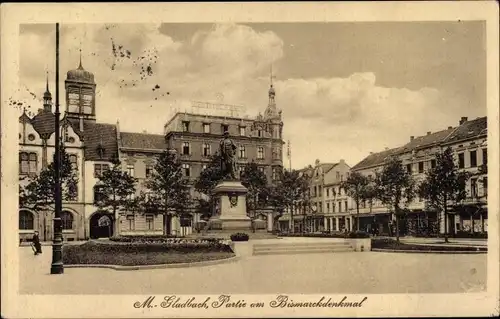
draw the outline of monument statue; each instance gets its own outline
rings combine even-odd
[[[223,179],[228,179],[237,180],[236,173],[236,153],[237,147],[233,141],[229,137],[229,132],[225,131],[224,134],[224,138],[220,142],[221,166],[221,170],[223,174]]]

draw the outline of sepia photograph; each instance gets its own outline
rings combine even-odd
[[[357,3],[372,18],[322,18],[311,13],[324,9],[334,13],[335,4],[285,3],[291,18],[265,18],[266,11],[280,12],[278,4],[205,4],[188,15],[190,4],[158,4],[164,12],[149,3],[142,12],[137,4],[57,5],[51,17],[43,17],[32,4],[25,17],[11,15],[7,24],[2,23],[2,58],[2,94],[2,259],[9,262],[9,279],[1,291],[13,294],[9,319],[42,310],[40,317],[150,316],[197,317],[276,315],[298,316],[392,316],[390,298],[401,298],[399,314],[426,315],[449,314],[450,305],[438,304],[442,312],[431,307],[438,297],[477,314],[498,316],[498,18],[498,6],[477,1],[477,17],[463,5],[450,6],[450,17],[424,19],[425,6],[413,4],[421,10],[414,19],[407,7],[378,19],[384,7],[377,3]],[[50,305],[65,298],[66,310],[56,313]],[[21,14],[23,6],[2,6],[2,17],[9,11]],[[24,309],[19,298],[39,302]],[[430,309],[418,311],[421,295]],[[480,299],[485,303],[473,312],[474,303]],[[308,15],[299,20],[301,4]],[[62,19],[60,12],[66,7],[70,14]],[[98,298],[97,306],[83,305]],[[261,15],[253,19],[257,6]]]

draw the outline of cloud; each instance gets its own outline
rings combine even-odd
[[[175,110],[181,110],[193,100],[214,102],[223,94],[225,103],[245,105],[249,115],[264,111],[268,101],[269,70],[272,63],[281,60],[286,61],[285,43],[273,31],[258,32],[248,26],[232,24],[215,25],[209,30],[196,32],[188,41],[177,41],[168,35],[168,30],[159,31],[159,25],[122,24],[118,25],[64,25],[61,31],[61,79],[65,79],[65,70],[77,68],[81,46],[83,66],[94,73],[97,84],[97,112],[99,121],[113,123],[119,118],[121,130],[162,133],[163,127]],[[274,80],[278,106],[283,110],[285,138],[292,140],[293,164],[297,168],[312,163],[317,158],[325,162],[344,159],[353,166],[371,151],[381,151],[385,146],[394,147],[406,142],[410,136],[445,128],[457,115],[450,109],[441,106],[459,102],[433,88],[414,89],[378,87],[376,75],[370,72],[352,74],[344,78],[326,75],[320,78],[293,78]],[[53,79],[55,33],[33,33],[28,30],[21,35],[21,54],[20,81],[30,90],[41,96],[45,86],[44,72],[48,68]],[[16,94],[25,99],[32,99],[31,95],[22,90]],[[41,108],[40,99],[34,102]]]

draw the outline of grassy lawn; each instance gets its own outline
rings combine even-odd
[[[484,247],[476,248],[478,247],[459,246],[453,245],[447,246],[441,242],[440,245],[433,246],[428,244],[422,245],[410,243],[404,243],[402,242],[398,243],[395,239],[389,238],[385,238],[381,239],[372,239],[371,249],[376,249],[399,250],[422,251],[482,251],[486,252],[488,248]]]
[[[115,246],[111,249],[110,245],[90,242],[80,245],[64,246],[64,264],[103,264],[128,266],[145,265],[168,264],[187,263],[225,259],[236,256],[230,249],[215,249],[212,251],[205,249],[198,251],[191,249],[190,251],[170,249],[163,251],[159,249],[141,249],[145,247],[137,247],[124,249]]]

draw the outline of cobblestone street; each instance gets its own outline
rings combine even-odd
[[[31,247],[20,247],[20,293],[25,294],[161,294],[165,293],[186,294],[241,293],[334,293],[374,293],[452,293],[482,291],[486,285],[487,254],[462,255],[458,254],[412,254],[367,252],[361,253],[349,252],[345,253],[255,256],[250,257],[227,264],[179,269],[161,269],[122,271],[94,268],[66,268],[64,275],[50,275],[51,247],[44,247],[43,255],[33,256]]]

